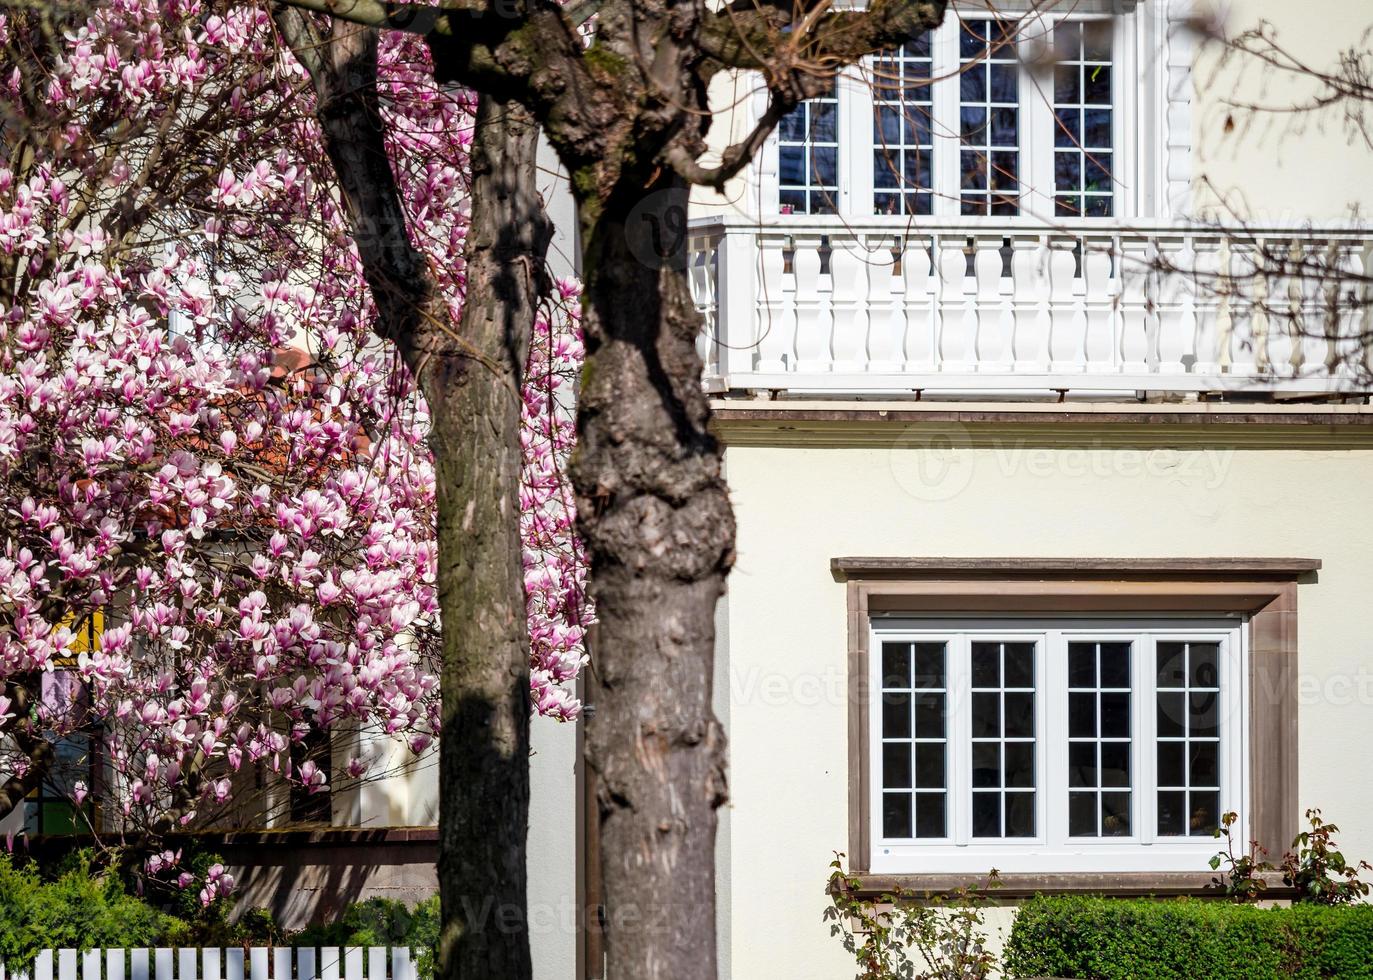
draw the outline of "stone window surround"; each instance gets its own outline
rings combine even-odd
[[[848,619],[849,868],[862,882],[862,892],[876,896],[897,889],[919,892],[943,892],[970,883],[966,875],[870,875],[869,740],[866,684],[871,614],[885,612],[959,614],[992,611],[1015,614],[1146,613],[1245,614],[1248,618],[1250,657],[1250,835],[1273,854],[1281,854],[1298,831],[1297,767],[1297,582],[1315,582],[1319,559],[1275,558],[1124,559],[1120,558],[947,558],[840,557],[831,561],[834,578],[846,584]],[[1042,892],[1153,895],[1197,894],[1210,887],[1211,871],[1196,872],[1009,874],[1001,876],[1000,898],[1015,898]]]

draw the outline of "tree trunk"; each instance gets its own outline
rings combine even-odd
[[[443,926],[436,974],[443,980],[527,980],[531,975],[526,903],[526,845],[529,797],[529,654],[519,521],[521,384],[543,281],[543,263],[552,231],[536,190],[537,127],[525,108],[480,96],[471,151],[472,199],[466,246],[467,293],[460,323],[452,325],[422,253],[409,240],[400,193],[386,154],[377,96],[377,31],[336,22],[325,32],[298,11],[278,10],[278,23],[312,78],[319,100],[318,115],[378,314],[375,332],[395,342],[429,403],[438,500],[438,578],[443,636],[439,872]]]
[[[721,470],[721,449],[708,430],[709,406],[700,384],[702,367],[695,345],[702,324],[689,292],[685,261],[687,188],[676,178],[660,172],[650,179],[629,173],[605,201],[579,201],[584,249],[584,319],[588,357],[578,403],[578,445],[572,466],[581,530],[592,561],[592,586],[599,622],[587,701],[595,708],[586,728],[586,751],[599,807],[608,977],[641,980],[714,980],[716,973],[714,859],[716,809],[726,798],[724,736],[712,710],[715,607],[733,556],[734,523]]]
[[[474,139],[472,211],[467,240],[467,291],[459,335],[493,365],[467,357],[446,357],[421,374],[431,411],[438,497],[439,579],[443,640],[439,877],[444,926],[437,971],[441,980],[524,980],[532,975],[527,933],[525,846],[528,826],[530,690],[529,654],[519,526],[520,387],[539,295],[539,273],[551,231],[534,188],[537,128],[524,108],[481,96]]]

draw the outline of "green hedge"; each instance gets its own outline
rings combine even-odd
[[[1282,908],[1267,908],[1193,899],[1164,900],[1075,897],[1039,897],[1024,904],[1018,912],[1005,952],[1004,965],[1009,977],[1096,978],[1100,980],[1194,980],[1286,980],[1290,978],[1373,978],[1373,906],[1360,905],[1337,907],[1304,905]]]
[[[0,856],[0,962],[27,965],[39,949],[67,947],[85,949],[105,946],[120,947],[156,945],[164,939],[175,920],[125,892],[117,877],[93,874],[85,861],[80,859],[49,882],[41,880],[33,865],[16,869],[6,856]]]

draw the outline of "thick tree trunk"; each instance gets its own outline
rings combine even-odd
[[[525,851],[529,801],[529,653],[519,532],[520,386],[539,295],[539,273],[551,231],[534,189],[537,128],[524,108],[481,96],[474,139],[472,212],[467,241],[467,291],[459,334],[493,365],[469,358],[445,358],[421,374],[431,410],[439,509],[439,581],[443,623],[443,729],[440,741],[441,790],[439,876],[444,925],[437,975],[443,980],[522,979],[532,976],[527,931]]]
[[[700,384],[702,366],[695,345],[702,323],[690,297],[685,267],[686,189],[677,179],[660,173],[651,180],[631,174],[604,203],[581,201],[587,359],[578,405],[579,442],[571,469],[578,497],[580,528],[592,560],[592,584],[599,624],[588,699],[595,709],[587,725],[587,760],[595,777],[606,914],[607,975],[618,980],[714,980],[716,973],[714,861],[716,810],[726,799],[724,736],[712,710],[715,610],[733,554],[734,523],[721,470],[721,449],[707,430],[709,406]]]
[[[529,656],[519,522],[521,383],[542,286],[542,270],[551,229],[536,190],[537,127],[525,108],[480,96],[471,153],[473,198],[466,247],[467,292],[461,322],[453,326],[422,255],[409,240],[400,193],[386,155],[376,87],[376,31],[336,23],[325,33],[298,11],[279,11],[278,23],[312,76],[320,102],[318,114],[378,313],[377,333],[396,342],[429,403],[438,500],[438,577],[443,635],[439,874],[443,924],[437,973],[441,980],[527,980],[531,975],[527,923],[525,854],[529,798]]]

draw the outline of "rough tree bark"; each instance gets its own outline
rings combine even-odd
[[[685,230],[687,186],[671,172],[661,172],[655,182],[633,173],[583,227],[587,369],[579,396],[579,441],[572,467],[583,537],[590,555],[599,626],[589,701],[597,708],[587,724],[587,760],[595,776],[607,910],[606,946],[612,977],[679,978],[716,976],[714,863],[715,809],[726,800],[724,735],[712,711],[715,609],[732,557],[734,522],[722,474],[720,447],[707,429],[710,409],[700,383],[701,365],[695,346],[701,326],[673,240],[673,229]]]
[[[587,725],[587,753],[599,806],[608,975],[618,980],[706,980],[716,975],[714,916],[715,809],[726,799],[724,739],[711,710],[715,607],[732,559],[733,524],[694,344],[702,324],[689,295],[685,262],[687,185],[721,186],[748,163],[774,125],[801,100],[828,87],[836,69],[941,22],[946,0],[869,0],[864,10],[836,10],[830,0],[734,0],[718,7],[665,0],[453,0],[437,7],[370,0],[281,0],[343,19],[422,34],[430,45],[437,77],[528,106],[571,176],[585,261],[583,303],[588,352],[578,404],[579,445],[571,466],[600,624],[591,685],[595,713]],[[700,163],[712,117],[707,92],[714,73],[730,69],[758,71],[770,101],[754,130],[707,166]],[[578,27],[594,14],[594,39],[587,44]]]
[[[535,187],[537,127],[523,106],[480,96],[471,151],[472,197],[466,248],[467,296],[460,322],[452,325],[421,253],[409,242],[400,195],[385,152],[376,86],[377,32],[372,28],[316,25],[299,12],[281,10],[277,22],[311,75],[319,100],[318,114],[378,312],[378,334],[395,341],[429,402],[438,497],[438,576],[443,632],[439,875],[444,926],[437,969],[440,977],[524,980],[532,975],[527,930],[525,851],[529,801],[529,655],[518,519],[521,384],[538,303],[545,285],[542,269],[551,229]]]

